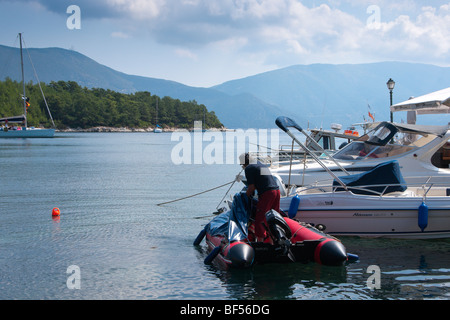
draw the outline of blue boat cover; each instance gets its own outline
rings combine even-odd
[[[399,161],[394,160],[385,162],[378,165],[368,171],[363,173],[338,177],[347,187],[362,187],[380,193],[382,193],[387,185],[389,185],[384,194],[399,191],[404,192],[407,188],[406,183],[402,176],[398,162]],[[367,191],[355,188],[349,188],[353,193],[358,194],[375,195],[375,192]],[[335,179],[333,182],[333,186],[341,186]],[[343,191],[343,187],[338,187],[335,191]]]
[[[231,209],[217,216],[205,227],[207,232],[212,236],[217,236],[219,235],[227,237],[230,242],[242,240],[246,239],[248,235],[249,210],[246,209],[249,208],[250,201],[245,193],[238,193],[234,195]]]

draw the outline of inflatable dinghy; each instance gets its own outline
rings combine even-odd
[[[235,194],[230,210],[223,212],[207,224],[194,241],[194,245],[199,245],[205,237],[209,252],[204,262],[208,265],[214,261],[225,267],[240,268],[249,267],[256,263],[276,263],[297,262],[304,263],[313,262],[325,265],[336,266],[343,265],[346,261],[355,259],[356,255],[349,255],[341,241],[320,231],[312,226],[289,218],[285,215],[274,210],[270,210],[266,214],[269,238],[262,242],[251,241],[252,237],[248,232],[248,227],[250,220],[250,201],[245,192]]]

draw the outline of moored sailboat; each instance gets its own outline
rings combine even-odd
[[[6,117],[0,118],[0,123],[2,126],[0,129],[0,138],[50,138],[54,136],[55,130],[55,125],[49,109],[44,95],[41,88],[41,92],[52,122],[54,128],[48,128],[46,129],[42,128],[28,127],[27,114],[27,108],[29,104],[28,98],[26,96],[25,84],[24,75],[23,58],[22,39],[22,35],[23,34],[19,33],[20,48],[21,68],[22,79],[23,89],[23,94],[22,98],[23,102],[23,114],[18,116]],[[9,126],[12,124],[17,124],[13,126]]]

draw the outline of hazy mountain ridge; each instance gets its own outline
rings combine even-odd
[[[227,82],[210,88],[192,87],[173,81],[125,74],[100,64],[78,52],[59,48],[24,49],[25,80],[37,82],[28,58],[29,53],[40,80],[46,83],[59,80],[76,81],[80,86],[103,88],[125,93],[132,93],[138,91],[148,91],[161,97],[168,96],[184,101],[193,100],[206,105],[209,111],[214,111],[224,125],[230,128],[261,128],[274,127],[275,118],[280,115],[292,116],[302,125],[329,127],[331,123],[338,122],[346,126],[363,120],[363,116],[367,119],[368,103],[377,120],[389,119],[389,93],[385,84],[390,77],[396,81],[394,92],[394,103],[403,101],[412,96],[417,96],[450,86],[450,68],[421,64],[398,62],[386,62],[363,64],[347,64],[337,65],[325,64],[297,65]],[[0,80],[8,77],[20,81],[20,62],[19,49],[0,45]],[[395,115],[395,120],[400,121],[400,116]]]
[[[380,63],[334,65],[326,64],[298,65],[263,73],[242,79],[226,82],[213,88],[227,93],[248,92],[269,103],[277,104],[283,111],[292,113],[299,121],[305,123],[309,121],[312,125],[328,127],[332,122],[340,122],[345,125],[363,121],[363,116],[368,119],[368,104],[378,120],[384,120],[389,119],[389,107],[390,103],[389,94],[386,83],[389,78],[393,78],[396,82],[393,94],[393,104],[406,100],[412,96],[417,96],[445,88],[450,86],[450,69],[431,65],[400,62],[378,62]],[[394,113],[394,120],[399,122],[404,115]]]
[[[281,112],[278,108],[255,98],[248,94],[231,95],[212,89],[207,88],[191,87],[174,81],[130,75],[116,71],[97,62],[75,51],[57,48],[32,49],[24,50],[25,81],[37,82],[28,55],[30,55],[40,81],[47,83],[60,80],[77,82],[81,87],[110,89],[122,93],[132,93],[138,91],[148,91],[161,97],[168,96],[184,101],[195,100],[201,104],[205,104],[209,111],[214,111],[221,121],[228,127],[234,128],[261,127],[273,127],[274,118]],[[21,77],[20,70],[20,58],[19,49],[0,45],[0,79],[9,78],[20,81]]]

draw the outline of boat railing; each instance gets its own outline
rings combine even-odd
[[[377,184],[353,186],[346,186],[348,190],[344,190],[341,185],[321,184],[316,184],[297,188],[295,193],[301,196],[301,194],[324,193],[343,193],[362,194],[372,196],[376,196],[381,198],[387,196],[393,197],[404,196],[421,197],[425,199],[427,197],[446,197],[450,196],[450,184],[438,183],[428,181],[421,183],[395,184]],[[387,192],[390,187],[400,187],[403,186],[407,187],[402,191]],[[378,187],[381,191],[372,189]]]
[[[278,149],[276,152],[272,151],[263,151],[249,152],[254,158],[262,163],[267,164],[279,166],[285,165],[289,165],[290,163],[295,164],[302,163],[306,161],[311,161],[312,159],[302,148],[296,149],[292,152],[287,150]],[[323,160],[327,160],[327,157],[320,151],[312,151],[317,157],[326,158]]]

